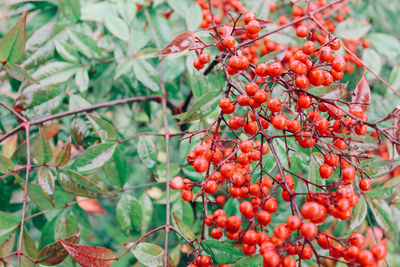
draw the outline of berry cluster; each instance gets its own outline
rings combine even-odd
[[[298,37],[305,40],[300,47],[291,47],[273,42],[262,31],[269,22],[258,19],[254,13],[246,11],[239,0],[215,0],[209,2],[198,0],[203,16],[202,27],[208,30],[215,39],[214,44],[195,48],[198,55],[193,64],[196,69],[203,69],[210,61],[210,56],[203,50],[215,46],[220,52],[210,67],[221,64],[220,70],[228,82],[219,103],[220,115],[207,131],[200,144],[187,155],[187,161],[197,173],[206,175],[200,183],[178,176],[171,179],[170,187],[181,192],[182,200],[192,201],[199,197],[209,201],[208,195],[216,194],[215,203],[222,207],[228,197],[240,199],[239,209],[241,216],[227,216],[225,210],[220,208],[209,214],[204,213],[203,223],[211,228],[210,234],[212,238],[240,242],[244,253],[249,256],[256,254],[262,254],[264,266],[296,266],[298,262],[316,257],[319,265],[326,258],[344,261],[350,265],[375,266],[387,255],[386,247],[381,244],[374,245],[369,250],[364,247],[364,236],[356,232],[343,240],[319,229],[329,216],[341,220],[349,220],[359,200],[359,194],[371,188],[371,181],[359,164],[360,159],[350,152],[353,143],[375,126],[369,122],[365,110],[368,104],[343,98],[331,99],[318,96],[313,92],[324,87],[335,87],[344,76],[344,72],[353,72],[353,65],[362,66],[361,61],[353,55],[361,40],[343,40],[347,52],[343,55],[335,54],[342,46],[342,41],[330,34],[335,28],[334,21],[342,21],[349,13],[349,7],[337,1],[329,4],[326,0],[311,2],[304,6],[293,5],[290,25],[286,16],[279,16],[278,21],[282,29],[288,25],[294,28]],[[277,138],[292,139],[299,145],[298,150],[310,149],[323,155],[318,172],[325,184],[315,183],[284,166],[277,155],[274,143]],[[286,223],[267,229],[280,204],[280,198],[291,205],[292,215],[286,218]],[[195,261],[187,266],[212,266],[211,257],[199,255]],[[277,167],[271,171],[264,170],[263,158],[276,163]],[[307,192],[296,192],[298,182],[306,184]],[[328,250],[330,256],[319,255],[315,242],[323,250]],[[270,11],[274,12],[277,6],[271,2]],[[230,18],[233,23],[223,24],[225,18]],[[368,41],[362,40],[362,47],[368,47]],[[236,20],[230,11],[239,13]],[[318,190],[310,190],[311,186]]]

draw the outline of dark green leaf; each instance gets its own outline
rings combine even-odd
[[[34,149],[34,157],[38,163],[48,163],[53,157],[53,153],[51,147],[49,143],[45,137],[41,128],[39,131],[39,135],[36,142]]]
[[[22,82],[34,84],[39,82],[31,76],[24,68],[19,65],[18,65],[15,63],[9,62],[11,63],[7,63],[5,67],[9,75],[13,78],[18,80]]]
[[[71,209],[65,209],[60,212],[60,213],[55,221],[54,228],[54,239],[57,240],[69,237],[70,236],[79,231],[79,224],[77,219],[73,213]]]
[[[53,175],[49,168],[45,167],[41,167],[38,171],[38,183],[43,192],[45,196],[54,207],[55,205],[55,180]]]
[[[16,62],[20,61],[23,57],[25,52],[26,34],[26,25],[27,11],[25,11],[21,17],[13,27],[6,33],[0,41],[0,62]]]
[[[17,228],[21,220],[19,217],[12,214],[1,211],[0,212],[0,245],[2,245],[8,238]]]
[[[76,170],[81,173],[88,173],[94,171],[99,168],[100,168],[113,156],[116,145],[112,143],[103,143],[101,144],[93,145],[80,155],[75,161],[70,168]]]
[[[180,125],[199,119],[203,118],[215,110],[221,97],[221,91],[219,90],[214,90],[216,91],[212,91],[205,94],[197,100],[187,112],[183,114],[180,114],[181,119],[178,125]]]
[[[228,244],[217,240],[207,239],[209,240],[203,240],[202,244],[201,245],[205,252],[211,256],[213,260],[214,263],[221,264],[229,264],[234,263],[247,256],[243,253],[243,252],[236,248],[235,248]]]
[[[68,256],[68,252],[66,251],[62,245],[59,241],[59,240],[50,244],[49,244],[42,249],[39,253],[36,260],[40,263],[43,264],[47,265],[52,266],[56,265],[64,261],[64,259]],[[79,231],[77,232],[71,236],[64,239],[66,241],[72,243],[76,243],[79,241],[80,233]]]
[[[112,125],[106,121],[95,115],[91,114],[87,114],[87,117],[93,129],[98,137],[104,140],[115,140],[119,137],[118,136],[117,132],[113,125]]]
[[[151,138],[147,136],[142,136],[144,137],[140,137],[138,142],[137,149],[139,155],[144,164],[147,168],[152,168],[155,166],[156,162],[156,149],[154,144]]]
[[[22,249],[21,249],[24,253],[32,258],[36,258],[39,252],[36,245],[27,229],[25,228],[23,232],[22,245]],[[21,262],[21,266],[28,267],[34,267],[37,265],[34,263],[29,259],[25,257],[22,257]]]
[[[129,176],[129,167],[127,159],[125,155],[118,146],[115,150],[113,157],[104,165],[104,170],[107,178],[110,182],[112,184],[120,188],[125,184]]]

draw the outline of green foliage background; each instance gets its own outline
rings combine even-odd
[[[5,72],[1,72],[0,100],[11,106],[24,109],[23,115],[31,119],[113,100],[131,97],[157,95],[161,94],[160,81],[160,63],[169,101],[178,107],[192,91],[193,97],[192,103],[208,92],[224,86],[224,78],[214,71],[206,78],[192,67],[194,53],[188,51],[160,58],[154,55],[161,48],[166,46],[178,33],[200,29],[201,10],[193,0],[154,0],[150,7],[145,0],[110,0],[104,1],[84,0],[4,1],[0,3],[0,38],[18,19],[24,10],[28,10],[26,54],[19,63],[41,84],[28,84],[9,77]],[[45,181],[38,168],[32,170],[27,217],[45,209],[50,211],[27,221],[23,250],[33,257],[46,245],[60,238],[64,238],[81,229],[80,243],[108,247],[118,255],[125,250],[123,244],[137,239],[144,233],[165,223],[166,146],[163,136],[146,136],[130,139],[120,144],[116,141],[136,136],[141,132],[164,133],[163,114],[158,102],[128,104],[63,118],[44,125],[43,132],[48,133],[59,127],[59,132],[48,140],[51,150],[59,150],[72,134],[71,142],[78,151],[88,151],[76,161],[76,155],[67,163],[66,168],[76,170],[86,165],[97,156],[105,162],[94,168],[78,172],[105,190],[120,194],[116,197],[97,200],[107,214],[89,214],[76,205],[64,206],[74,200],[73,195],[66,192],[58,181],[55,188],[55,208],[51,204],[53,197],[44,195],[39,185]],[[372,47],[358,52],[367,65],[378,73],[396,89],[400,91],[400,34],[398,30],[400,7],[396,1],[388,0],[370,1],[350,1],[351,15],[355,21],[367,19],[371,25],[366,36]],[[345,235],[348,225],[353,230],[368,224],[381,226],[392,239],[389,246],[390,253],[388,261],[391,266],[399,266],[399,228],[400,202],[397,182],[384,185],[378,184],[368,195],[368,200],[360,199],[360,209],[350,223],[333,221],[339,234]],[[372,90],[372,103],[367,113],[371,121],[377,121],[396,107],[399,98],[369,73],[367,77]],[[21,179],[10,176],[0,180],[0,214],[10,219],[11,214],[21,217],[22,200]],[[179,174],[198,181],[202,178],[186,165],[186,155],[199,139],[179,141],[180,135],[171,138],[171,177]],[[198,235],[201,228],[201,206],[181,201],[179,192],[171,191],[172,210]],[[2,143],[2,157],[11,159],[16,169],[26,163],[23,133]],[[0,220],[0,235],[0,257],[15,251],[17,234],[15,223],[5,224],[6,220]],[[301,172],[311,179],[318,179],[314,172],[319,158],[311,158],[306,151],[295,154],[293,172]],[[180,251],[185,243],[181,237],[171,233],[170,242],[170,254],[173,261],[182,267],[188,256]],[[252,0],[245,3],[248,8],[256,10],[259,17],[276,19],[277,14],[268,15],[268,1]],[[377,179],[398,165],[397,161],[391,166],[378,158],[369,172]],[[1,107],[0,129],[5,132],[18,125],[14,116]],[[296,38],[293,28],[270,39],[292,45],[301,42]],[[215,110],[206,119],[182,126],[193,130],[206,128],[219,111],[214,103]],[[345,76],[350,91],[354,89],[364,70],[358,68],[354,73]],[[346,36],[358,36],[360,24],[352,24],[336,34]],[[130,253],[111,266],[133,266],[138,260]],[[164,242],[164,232],[160,231],[145,241],[162,246]],[[175,125],[177,121],[168,109],[168,122],[172,133],[186,129]],[[239,213],[237,200],[228,200],[226,209],[233,214]],[[37,141],[43,138],[37,126],[32,131],[32,152]],[[282,203],[279,212],[283,215],[273,219],[271,226],[281,223],[279,219],[290,210]],[[76,266],[71,257],[58,266]],[[48,162],[39,152],[34,157],[36,162]],[[62,171],[51,168],[41,171],[61,175]],[[88,195],[103,198],[102,194],[91,190]],[[278,153],[285,158],[285,148],[283,142]],[[168,20],[161,14],[174,10]],[[199,31],[198,36],[207,39],[207,34]],[[144,9],[138,10],[136,4],[142,4]],[[8,173],[0,167],[0,174]],[[32,266],[28,261],[24,266]]]

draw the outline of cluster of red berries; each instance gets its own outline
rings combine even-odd
[[[212,0],[210,9],[206,0],[198,0],[203,16],[202,27],[208,29],[216,40],[214,44],[222,53],[215,60],[216,64],[222,64],[222,71],[227,80],[227,88],[218,104],[221,110],[218,123],[211,125],[200,144],[187,154],[187,161],[197,173],[205,174],[204,181],[196,182],[178,176],[173,178],[170,184],[173,189],[181,191],[183,201],[193,201],[195,188],[196,196],[216,195],[215,202],[222,208],[228,197],[240,199],[239,209],[241,216],[227,216],[225,211],[221,208],[205,214],[203,223],[211,228],[211,235],[214,239],[240,242],[244,253],[249,256],[259,253],[263,256],[263,265],[270,267],[285,267],[296,266],[300,260],[309,260],[318,253],[314,246],[315,242],[323,249],[329,250],[330,257],[338,260],[342,258],[349,264],[365,266],[374,266],[387,255],[386,247],[382,244],[374,245],[368,250],[364,248],[364,237],[359,233],[354,233],[344,239],[339,239],[319,229],[329,215],[339,220],[349,220],[352,216],[354,207],[358,204],[360,192],[370,190],[371,182],[357,164],[359,158],[346,154],[356,138],[367,134],[368,119],[363,103],[328,100],[312,94],[311,87],[329,86],[342,79],[345,72],[352,72],[352,63],[360,67],[360,60],[349,53],[342,55],[335,54],[342,46],[341,41],[325,31],[335,31],[334,21],[342,22],[349,13],[349,6],[342,4],[329,5],[326,0],[319,0],[303,7],[293,4],[291,18],[293,22],[312,12],[316,21],[292,23],[298,37],[306,40],[301,47],[288,47],[261,36],[260,32],[267,22],[259,19],[251,12],[247,12],[239,0]],[[313,184],[306,178],[280,166],[270,173],[263,170],[263,158],[278,161],[273,145],[274,138],[294,138],[301,148],[309,148],[320,151],[324,156],[319,168],[320,177],[326,181],[324,185]],[[287,218],[286,223],[275,226],[270,234],[265,232],[278,208],[278,192],[283,200],[290,203],[293,215]],[[204,48],[196,48],[198,57],[193,64],[198,71],[210,62],[210,56],[202,50],[211,46],[203,44]],[[187,266],[212,266],[211,257],[200,254],[195,261]],[[343,40],[350,52],[355,52],[361,40]],[[274,51],[283,51],[272,59],[260,61],[260,57]],[[298,181],[306,184],[308,192],[295,192]],[[283,26],[289,22],[287,16],[279,16],[278,23]],[[299,210],[296,201],[306,195],[304,203]],[[235,21],[230,11],[236,11],[242,18]],[[285,88],[278,96],[274,91],[277,86]],[[233,19],[233,24],[223,24],[226,17]],[[270,11],[274,12],[277,6],[271,2]],[[362,40],[362,47],[369,47],[368,41]],[[309,189],[310,184],[318,188],[317,192]],[[226,131],[234,138],[227,138]],[[274,155],[267,155],[271,149]]]

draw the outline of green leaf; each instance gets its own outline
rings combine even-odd
[[[66,169],[60,169],[60,171],[57,178],[60,184],[65,191],[77,196],[80,196],[92,198],[101,198],[103,194],[111,194],[98,187],[96,184],[86,177],[72,170]]]
[[[270,52],[262,57],[261,57],[257,63],[257,64],[264,63],[268,64],[269,63],[276,61],[282,61],[285,56],[287,52],[287,49],[283,50],[282,52],[282,50],[274,51]]]
[[[186,12],[189,8],[188,3],[186,0],[167,0],[168,5],[175,11],[180,15],[184,17],[186,13]]]
[[[145,242],[141,242],[129,251],[131,251],[131,252],[138,261],[142,264],[149,267],[160,267],[165,266],[164,261],[164,250],[160,247],[156,245],[149,243]],[[174,266],[173,262],[169,255],[168,256],[168,262],[167,266],[170,267]],[[129,243],[124,246],[129,247],[133,244],[133,243]]]
[[[183,237],[184,236],[185,238],[188,242],[192,242],[196,240],[197,239],[194,233],[190,227],[181,219],[174,213],[173,214],[174,221],[177,227],[177,228]]]
[[[191,204],[185,201],[184,201],[180,198],[176,201],[175,201],[173,205],[171,210],[176,216],[180,218],[188,225],[193,225],[194,221],[194,215],[193,208]]]
[[[53,153],[51,147],[49,143],[45,137],[41,128],[39,131],[39,135],[36,142],[34,149],[34,157],[38,163],[48,163],[53,157]]]
[[[54,41],[54,43],[57,53],[65,60],[74,63],[78,63],[79,61],[79,54],[77,49],[72,45],[68,43],[56,38]]]
[[[155,166],[157,159],[156,160],[157,154],[156,149],[154,144],[151,138],[147,136],[141,136],[143,137],[139,137],[137,148],[138,153],[142,161],[147,168],[152,168]]]
[[[373,178],[377,178],[381,177],[386,174],[387,174],[397,167],[400,166],[400,160],[396,160],[392,161],[388,160],[385,160],[381,158],[377,158],[375,159],[367,160],[363,161],[359,164],[360,168],[361,166],[365,172],[369,177]]]
[[[391,197],[393,193],[394,193],[397,191],[397,187],[391,187],[387,188],[380,188],[374,189],[364,192],[367,196],[373,199],[387,199]]]
[[[36,245],[27,229],[25,228],[23,232],[22,245],[22,249],[21,249],[24,253],[32,258],[36,258],[39,252]],[[31,267],[35,267],[37,265],[36,264],[32,262],[32,261],[25,257],[22,257],[21,262],[21,266],[28,267],[33,266]]]
[[[254,256],[243,258],[238,261],[231,266],[232,267],[240,267],[257,266],[262,266],[263,264],[263,259],[262,255],[256,255]]]
[[[353,215],[351,219],[350,223],[348,226],[347,232],[350,233],[354,232],[357,229],[365,222],[365,219],[367,215],[368,209],[367,204],[364,197],[361,195],[360,194],[358,204],[354,210]]]
[[[244,253],[238,249],[233,247],[226,243],[216,240],[208,239],[210,240],[205,240],[201,243],[201,247],[203,248],[206,253],[212,257],[214,263],[221,264],[229,264],[234,263],[247,256]]]
[[[69,237],[70,236],[79,231],[79,223],[77,219],[73,213],[71,209],[63,209],[58,215],[55,221],[54,226],[54,239],[57,240]]]
[[[10,62],[5,65],[5,67],[9,75],[13,78],[25,83],[27,83],[34,84],[39,82],[33,78],[24,68],[19,65],[18,65],[15,63]]]
[[[132,196],[128,194],[123,194],[120,199],[117,205],[116,212],[116,217],[122,231],[126,235],[132,232],[136,233],[140,231],[141,226],[142,222],[142,209],[140,204],[138,200]]]
[[[6,157],[2,155],[0,155],[0,173],[6,174],[7,173],[14,170],[14,165],[11,160]]]
[[[129,176],[129,167],[127,159],[125,155],[118,146],[115,150],[113,157],[104,165],[104,170],[107,178],[110,182],[112,184],[120,188],[123,187],[127,180]]]
[[[399,54],[400,48],[400,41],[393,36],[393,35],[382,33],[377,33],[373,32],[375,33],[368,34],[366,38],[370,43],[373,48],[388,59],[391,60],[395,59],[398,54]]]
[[[319,173],[319,165],[320,167],[323,161],[322,155],[319,153],[312,153],[309,167],[309,174],[308,179],[312,182],[321,185],[325,185],[325,183],[323,179],[321,177]],[[311,185],[310,186],[314,189],[312,190],[321,191],[321,188]]]
[[[351,20],[349,19],[344,21],[337,24],[335,32],[335,35],[341,38],[348,39],[358,39],[364,36],[371,29],[371,25],[369,24],[364,24],[361,22],[357,20],[353,19]]]
[[[367,66],[377,74],[379,75],[381,71],[383,63],[382,60],[381,56],[373,49],[369,48],[363,50],[362,59],[365,65]],[[374,79],[375,77],[372,73],[368,72],[367,71],[365,75],[367,79]]]
[[[81,14],[81,5],[79,0],[59,0],[59,8],[62,15],[68,20],[72,22],[74,22],[80,20]]]
[[[125,41],[128,41],[129,39],[130,32],[128,27],[126,23],[120,18],[116,16],[110,15],[105,20],[105,25],[108,30],[114,35],[119,38]]]
[[[112,125],[106,121],[95,115],[91,114],[87,114],[87,117],[93,129],[98,137],[104,140],[117,140],[118,136],[117,132],[113,125]]]
[[[0,245],[2,245],[8,238],[17,228],[21,220],[19,217],[12,214],[1,211],[0,212]]]
[[[348,83],[334,83],[336,84],[332,84],[329,86],[320,86],[316,87],[310,86],[309,93],[314,95],[328,99],[337,99],[337,98],[342,96],[345,94]]]
[[[138,80],[144,85],[151,90],[155,92],[160,91],[160,87],[159,86],[149,75],[148,70],[147,72],[144,64],[146,64],[141,60],[135,60],[133,63],[133,69],[136,79]]]
[[[203,118],[215,110],[221,97],[221,92],[220,90],[216,90],[207,93],[200,97],[192,106],[186,113],[178,115],[181,117],[181,118],[178,124],[178,126],[189,122]]]
[[[149,196],[145,193],[144,193],[140,196],[139,201],[140,205],[142,208],[142,221],[141,226],[142,224],[141,230],[143,234],[146,233],[147,230],[150,225],[151,225],[154,208],[151,200]]]
[[[84,55],[89,58],[96,58],[100,57],[101,51],[94,40],[88,36],[79,32],[74,32],[70,30],[67,30],[68,34],[75,47],[79,49],[80,52]]]
[[[367,199],[367,201],[369,205],[377,223],[384,231],[386,236],[390,238],[392,240],[397,243],[399,242],[399,236],[400,230],[398,226],[394,221],[395,218],[392,216],[390,206],[384,200],[374,199]]]
[[[101,167],[109,160],[110,160],[114,153],[115,147],[116,149],[116,144],[110,143],[103,143],[94,145],[89,148],[79,156],[71,166],[71,169],[77,170],[79,172],[83,174],[87,174],[88,173],[96,170]]]
[[[16,62],[20,61],[23,57],[25,52],[26,34],[26,25],[27,11],[24,11],[22,16],[17,22],[3,37],[0,41],[0,62]]]
[[[39,263],[47,265],[52,266],[56,265],[64,261],[64,260],[68,255],[68,253],[64,248],[61,243],[57,240],[41,249],[36,259]],[[77,232],[71,236],[64,239],[66,241],[72,243],[77,243],[79,240],[80,235],[80,231]]]
[[[66,165],[69,161],[71,157],[71,142],[70,137],[65,144],[64,143],[57,155],[55,161],[55,165],[56,167],[60,167]]]
[[[45,196],[53,206],[54,208],[55,204],[55,180],[53,175],[50,169],[46,167],[40,167],[38,171],[38,183],[43,192]]]
[[[75,75],[75,83],[81,93],[86,92],[89,87],[89,77],[88,72],[86,69],[82,68],[83,69],[78,70]]]

